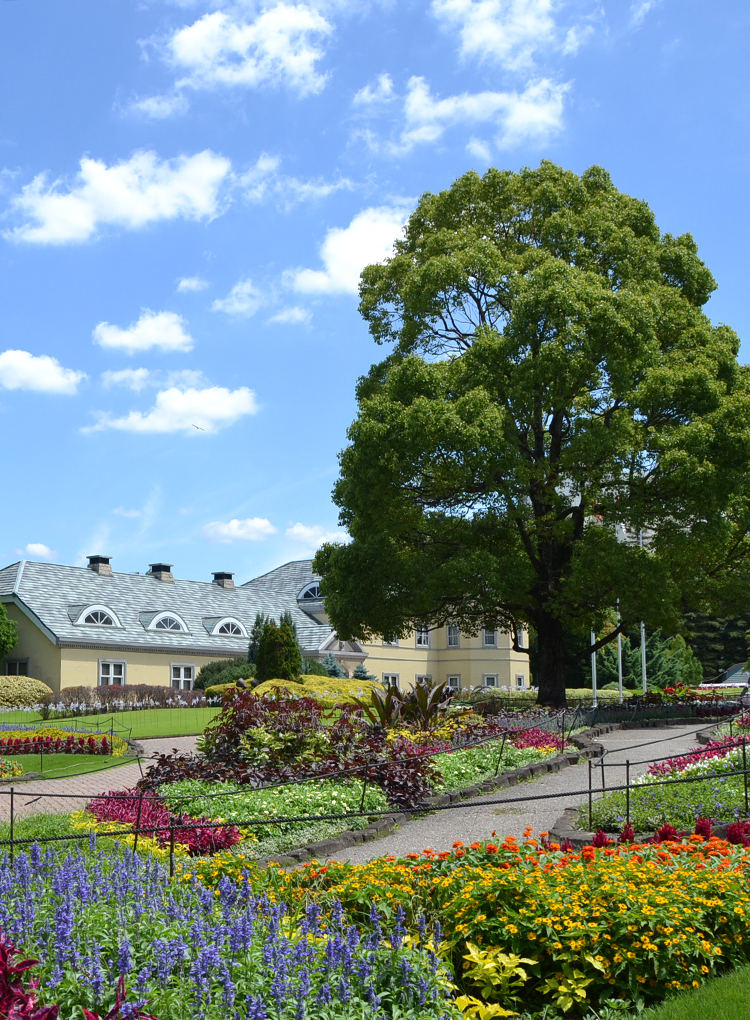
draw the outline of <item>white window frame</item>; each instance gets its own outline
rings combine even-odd
[[[525,640],[524,632],[522,628],[516,628],[516,642],[519,648],[525,648],[524,640]]]
[[[418,648],[430,648],[430,629],[425,625],[415,625],[415,646]]]
[[[211,632],[212,636],[225,637],[236,637],[240,636],[247,639],[247,632],[243,624],[237,619],[228,615],[217,622]],[[220,634],[220,626],[230,623],[237,625],[240,629],[241,635]],[[173,616],[176,614],[168,614]]]
[[[497,649],[498,645],[497,634],[497,629],[491,630],[488,628],[483,628],[483,632],[482,636],[484,648],[492,648]],[[491,635],[491,639],[488,641],[488,635]]]
[[[120,685],[124,686],[127,682],[127,664],[126,660],[108,659],[100,659],[98,661],[97,686],[102,687],[115,686]],[[111,667],[116,666],[122,666],[122,671],[121,684],[117,684],[113,683],[113,676],[111,671],[107,683],[102,683],[104,665],[105,666]]]
[[[428,682],[432,680],[432,674],[415,674],[415,683],[419,683],[422,681],[428,681]]]
[[[456,624],[446,624],[446,647],[450,649],[453,648],[460,648],[460,627]],[[456,640],[452,641],[452,636]]]
[[[190,633],[185,621],[176,611],[167,610],[158,613],[151,622],[148,627],[149,631],[157,630],[164,633]],[[157,627],[158,622],[166,617],[171,617],[177,620],[181,626],[181,631],[176,631]]]
[[[388,686],[393,686],[400,690],[400,674],[396,673],[382,673],[383,683],[387,690]]]
[[[483,674],[482,679],[482,687],[484,688],[499,689],[499,674]]]
[[[109,627],[112,625],[104,624],[85,623],[85,619],[90,613],[98,611],[106,614],[112,618],[114,627],[123,627],[116,613],[109,607],[105,605],[94,604],[86,607],[81,613],[76,622],[76,625],[87,626],[96,626]]]
[[[312,601],[319,600],[323,597],[320,593],[320,581],[314,581],[306,585],[297,597],[299,601]],[[316,594],[310,594],[310,590],[314,588],[318,589]]]
[[[192,690],[196,677],[196,667],[194,663],[186,662],[170,662],[169,686],[175,690]],[[176,668],[180,670],[191,669],[190,685],[185,687],[185,681],[187,678],[182,675],[178,678],[173,677],[173,672]],[[175,686],[175,679],[179,681],[178,686]]]
[[[461,691],[461,674],[451,674],[447,676],[446,681],[448,689],[454,691]]]
[[[10,659],[6,660],[5,666],[6,670],[6,675],[17,676],[29,676],[29,659],[27,658]],[[9,670],[12,663],[16,668],[16,672],[12,674]],[[20,672],[19,667],[23,664],[25,664],[26,670],[25,672]]]
[[[399,647],[399,640],[397,639],[390,641],[386,641],[385,638],[382,642],[383,647]]]
[[[525,689],[525,675],[516,673],[515,677],[516,683],[516,689]]]

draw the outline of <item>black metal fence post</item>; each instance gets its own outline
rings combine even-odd
[[[630,761],[629,758],[626,762],[626,825],[630,826]]]
[[[745,807],[745,816],[747,817],[750,812],[748,801],[748,779],[747,756],[746,747],[747,739],[743,738],[742,748],[743,754],[744,803]]]
[[[142,789],[139,794],[134,837],[133,853],[137,852],[137,849],[142,811],[143,798],[144,794]]]
[[[495,771],[495,775],[498,775],[502,759],[502,757],[507,736],[507,731],[503,733],[500,751],[497,759]]]
[[[592,763],[590,757],[588,760],[588,802],[589,824],[589,831],[592,831],[593,821],[592,789]]]
[[[175,822],[173,817],[170,820],[170,878],[174,878],[175,848]]]
[[[11,866],[14,862],[14,787],[11,785],[10,792],[10,860]]]

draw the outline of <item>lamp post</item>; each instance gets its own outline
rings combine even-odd
[[[622,656],[622,633],[618,631],[617,640],[618,664],[618,677],[619,699],[619,703],[623,704],[623,679]],[[619,605],[619,598],[617,601],[617,624],[619,629],[621,619]]]

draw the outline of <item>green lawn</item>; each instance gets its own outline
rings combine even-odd
[[[709,981],[696,990],[679,994],[666,1000],[659,1006],[644,1013],[643,1020],[750,1020],[750,966],[738,968],[723,976]]]
[[[51,726],[59,725],[76,726],[83,730],[97,730],[109,731],[112,722],[115,735],[140,739],[200,734],[220,710],[216,705],[190,708],[148,709],[65,718],[48,719],[47,724]],[[28,723],[43,722],[37,713],[12,711],[0,713],[0,723]]]
[[[46,754],[42,757],[35,754],[27,754],[15,756],[2,755],[3,760],[19,762],[23,767],[25,773],[32,772],[41,773],[42,778],[49,779],[66,777],[94,771],[110,769],[133,761],[133,757],[112,757],[100,755],[78,755],[58,753],[59,754]],[[2,781],[8,785],[12,785],[12,778]]]
[[[16,819],[14,823],[14,839],[35,839],[66,835],[73,833],[70,822],[70,814],[45,814],[32,815],[28,818]],[[10,840],[10,827],[8,822],[0,822],[0,840]],[[60,843],[60,847],[69,847],[71,843]],[[0,853],[7,848],[2,847]]]

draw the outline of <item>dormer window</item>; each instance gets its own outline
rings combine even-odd
[[[298,597],[299,601],[316,600],[321,599],[320,582],[316,581],[307,585],[302,591]]]
[[[93,610],[86,615],[82,623],[109,626],[115,626],[115,622],[111,615],[105,611],[101,610]]]
[[[159,618],[154,624],[154,629],[173,631],[181,631],[184,629],[181,623],[175,616],[166,615]]]
[[[219,635],[237,637],[247,637],[246,632],[242,624],[234,618],[225,618],[217,622],[211,633],[215,635]]]

